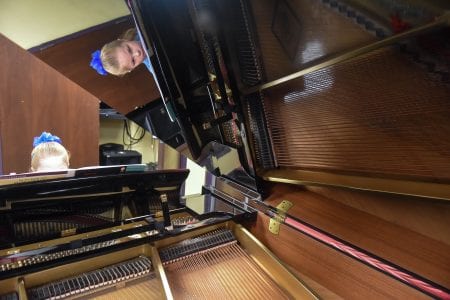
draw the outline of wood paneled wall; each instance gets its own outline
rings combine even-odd
[[[61,138],[65,147],[71,152],[71,168],[98,164],[99,116],[99,100],[82,88],[2,35],[0,35],[0,134],[2,142],[2,152],[3,173],[7,174],[11,172],[29,172],[33,139],[43,131],[49,131]]]
[[[134,110],[135,108],[160,98],[160,95],[155,82],[153,78],[144,65],[139,66],[136,70],[122,77],[118,77],[110,75],[104,76],[99,75],[89,66],[91,58],[91,53],[100,48],[106,43],[118,38],[125,31],[135,25],[128,19],[119,23],[106,26],[102,26],[97,29],[89,30],[77,37],[71,38],[40,51],[33,53],[39,58],[94,95],[99,99],[115,109],[124,115]]]

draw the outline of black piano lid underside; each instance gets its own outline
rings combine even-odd
[[[235,148],[239,151],[243,151],[240,137],[236,137],[236,128],[240,127],[238,119],[233,119],[232,112],[238,113],[238,108],[233,101],[238,100],[228,98],[223,74],[227,73],[226,59],[228,50],[222,47],[220,42],[224,37],[222,32],[202,28],[198,30],[200,25],[195,14],[201,15],[205,11],[209,10],[210,3],[202,2],[190,7],[187,1],[171,1],[169,5],[166,1],[129,1],[130,10],[135,18],[137,27],[143,35],[145,44],[154,54],[150,59],[155,70],[155,76],[161,90],[163,102],[174,108],[178,127],[178,132],[168,135],[166,129],[168,122],[163,123],[164,128],[157,128],[162,124],[154,124],[150,115],[154,114],[154,105],[146,105],[126,116],[133,120],[175,148],[185,142],[194,161],[205,154],[204,149],[209,143],[215,142]],[[216,93],[221,94],[219,99],[212,95],[211,84],[217,85]],[[229,88],[236,89],[231,73],[228,79]],[[248,167],[246,159],[241,159],[244,167]],[[215,76],[218,80],[212,80],[209,76]],[[226,114],[218,117],[218,112]]]
[[[144,186],[148,189],[153,188],[173,187],[171,186],[180,187],[189,174],[189,170],[165,170],[163,171],[153,171],[130,173],[117,174],[100,176],[74,177],[17,184],[4,186],[0,187],[0,204],[4,204],[6,200],[22,199],[27,198],[35,198],[55,196],[63,196],[92,193],[99,193],[116,192],[124,187],[128,187],[132,189]]]

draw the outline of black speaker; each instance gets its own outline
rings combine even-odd
[[[175,149],[185,143],[185,141],[182,135],[180,134],[178,134],[166,140],[164,140],[165,143]]]
[[[154,135],[160,139],[166,141],[172,138],[180,132],[180,129],[178,124],[176,121],[172,122],[166,110],[165,106],[161,102],[161,104],[154,108],[149,111],[147,116],[150,122]]]
[[[155,136],[161,140],[165,142],[173,140],[180,140],[181,134],[181,130],[179,126],[177,121],[172,122],[161,99],[150,103],[145,106],[135,110],[127,115],[127,118],[133,121],[145,129],[151,132]]]
[[[99,147],[100,154],[105,151],[119,151],[124,150],[124,145],[115,143],[104,143],[106,144],[101,144]]]
[[[138,152],[134,150],[106,150],[101,152],[100,159],[100,165],[104,166],[107,165],[120,165],[137,164],[141,164],[142,160],[142,155]]]

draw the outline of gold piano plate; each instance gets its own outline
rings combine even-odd
[[[135,299],[206,299],[226,297],[236,299],[260,299],[268,296],[279,299],[316,299],[315,295],[300,281],[261,243],[242,226],[231,221],[213,225],[159,240],[153,243],[148,243],[52,267],[37,272],[25,274],[0,281],[0,289],[3,295],[14,295],[21,299],[73,299],[77,298],[104,299],[118,298],[127,299],[131,297]],[[190,249],[187,245],[193,245]],[[181,249],[178,253],[175,249]]]
[[[286,269],[282,263],[260,242],[241,225],[229,221],[223,224],[214,225],[194,232],[161,240],[155,243],[157,249],[164,249],[181,242],[183,246],[192,237],[204,236],[218,230],[230,230],[237,242],[229,242],[219,247],[214,247],[187,256],[182,259],[177,259],[167,262],[163,262],[164,274],[167,278],[170,289],[175,299],[183,298],[206,299],[218,298],[251,299],[275,298],[280,299],[316,299],[315,295],[296,277]]]

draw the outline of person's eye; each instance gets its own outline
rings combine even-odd
[[[129,45],[127,45],[127,51],[130,55],[131,53],[131,49]]]

